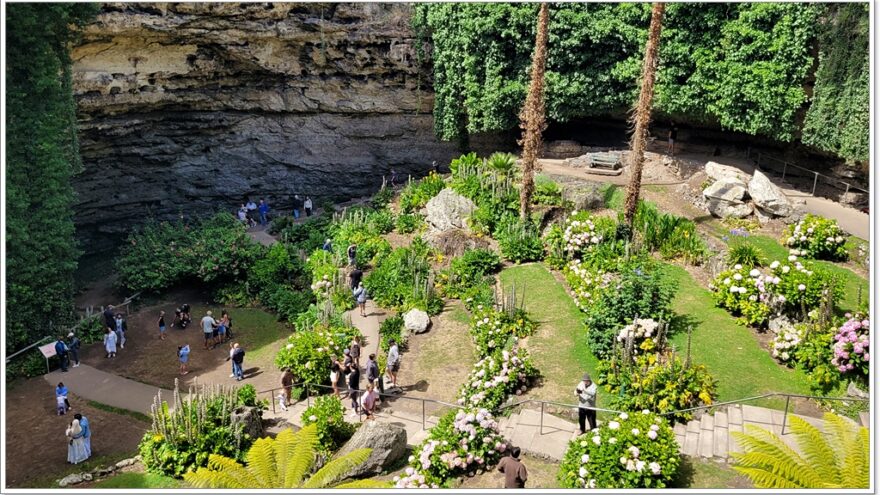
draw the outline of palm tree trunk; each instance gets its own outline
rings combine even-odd
[[[531,198],[534,191],[534,171],[539,169],[537,162],[538,155],[542,144],[542,133],[546,126],[544,96],[544,80],[546,64],[549,14],[547,3],[541,3],[538,20],[537,32],[530,76],[531,76],[528,94],[520,115],[521,122],[520,126],[523,131],[523,136],[519,143],[523,148],[522,156],[523,168],[522,186],[520,192],[520,215],[522,220],[526,220],[529,216]]]
[[[665,10],[665,3],[653,3],[651,19],[642,70],[642,83],[639,98],[634,115],[634,132],[631,138],[630,165],[630,177],[625,204],[625,219],[628,226],[632,228],[639,198],[644,157],[651,113],[656,71],[658,63],[659,42],[663,15]]]

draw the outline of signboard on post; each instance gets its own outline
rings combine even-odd
[[[39,347],[40,352],[42,353],[46,361],[47,369],[47,373],[49,373],[49,358],[57,355],[55,348],[55,344],[53,341],[52,343],[46,344]]]

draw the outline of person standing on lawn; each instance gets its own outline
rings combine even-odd
[[[63,337],[59,334],[55,343],[54,347],[56,354],[60,360],[61,372],[68,372],[69,358],[68,354],[69,350],[68,345],[64,342]]]
[[[125,333],[127,330],[127,322],[123,318],[122,314],[120,313],[116,315],[114,330],[117,336],[119,347],[120,349],[124,349],[124,343],[126,342]]]
[[[505,480],[504,489],[518,489],[525,488],[525,483],[529,477],[526,468],[519,458],[521,451],[520,447],[512,447],[510,451],[510,455],[502,458],[499,462],[497,470],[505,475]]]
[[[386,365],[387,371],[391,379],[393,388],[397,388],[397,375],[400,365],[400,357],[398,345],[394,339],[389,340],[390,346],[387,356],[387,363]]]
[[[212,316],[212,311],[208,310],[206,314],[201,321],[201,325],[203,330],[204,338],[204,349],[207,350],[209,349],[209,343],[212,343],[214,335],[214,329],[217,325],[216,320]]]
[[[311,216],[313,208],[313,204],[312,199],[308,196],[307,196],[304,203],[304,207],[306,216],[309,217]]]
[[[68,335],[68,344],[69,352],[72,363],[73,361],[72,367],[79,367],[80,363],[78,356],[78,352],[81,346],[81,342],[72,331]]]
[[[180,374],[185,376],[188,372],[187,365],[190,352],[190,347],[187,343],[182,346],[178,346],[178,356],[180,364]]]
[[[585,421],[589,423],[590,430],[596,429],[596,411],[597,385],[593,383],[589,374],[585,373],[582,378],[582,382],[577,385],[576,389],[576,393],[579,403],[578,413],[580,430],[581,434],[585,434],[587,430],[585,428]]]
[[[224,309],[221,313],[221,317],[218,323],[217,333],[219,342],[214,343],[225,343],[227,340],[227,333],[230,321],[228,312]]]
[[[106,358],[112,358],[116,356],[117,348],[116,349],[117,338],[117,334],[109,327],[105,329],[104,343],[106,354]]]
[[[233,346],[232,358],[234,372],[237,381],[241,381],[244,377],[243,370],[243,360],[245,355],[245,351],[237,342]]]
[[[363,270],[362,272],[356,265],[350,273],[349,272],[350,286],[352,291],[356,290],[362,279],[363,275]]]
[[[56,398],[63,398],[65,406],[65,412],[69,411],[71,408],[68,398],[68,391],[67,387],[62,383],[64,382],[59,382],[57,386],[55,391],[56,395]]]
[[[85,441],[82,435],[82,428],[78,419],[74,418],[67,428],[66,433],[68,440],[68,451],[67,462],[73,464],[78,464],[87,460],[89,456],[85,448]]]
[[[88,418],[78,413],[74,415],[74,418],[80,421],[80,425],[82,430],[82,437],[84,441],[85,448],[88,458],[92,455],[90,439],[91,434],[89,424]]]
[[[158,321],[159,335],[161,340],[165,340],[166,336],[165,331],[166,333],[165,312],[160,310]]]

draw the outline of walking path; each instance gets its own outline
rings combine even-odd
[[[102,371],[85,364],[81,364],[75,368],[69,368],[69,372],[65,373],[58,371],[43,375],[45,380],[54,386],[59,382],[63,382],[71,392],[82,398],[115,407],[150,415],[150,407],[157,392],[161,391],[163,396],[170,400],[172,396],[172,391],[145,384]]]

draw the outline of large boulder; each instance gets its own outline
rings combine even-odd
[[[781,189],[775,186],[765,174],[757,169],[748,184],[748,192],[757,207],[762,209],[764,212],[780,217],[786,217],[792,214],[796,210]]]
[[[467,230],[468,228],[466,219],[471,215],[477,206],[469,199],[456,193],[452,189],[446,188],[429,201],[426,206],[426,220],[430,228],[435,231],[447,231],[453,229],[460,229]]]
[[[563,184],[563,198],[572,202],[574,209],[579,210],[590,210],[604,208],[605,204],[605,200],[604,191],[601,184],[595,183],[584,184],[584,183]]]
[[[717,181],[725,179],[735,179],[744,183],[749,181],[749,174],[734,166],[720,164],[714,161],[710,161],[705,164],[704,169],[707,175],[711,178]]]
[[[404,314],[404,327],[409,331],[416,334],[425,333],[428,329],[431,322],[428,314],[424,311],[414,308]]]
[[[752,214],[753,208],[752,203],[745,203],[741,201],[727,201],[722,199],[712,198],[707,198],[707,210],[713,215],[720,218],[745,218]]]
[[[488,248],[490,244],[485,237],[477,237],[461,229],[452,229],[447,231],[430,231],[423,236],[424,240],[431,246],[450,259],[456,257],[463,255],[465,251],[483,248]]]
[[[241,406],[233,411],[231,417],[231,421],[233,425],[243,424],[242,432],[249,435],[254,439],[263,437],[262,413],[258,408],[245,406]]]
[[[363,448],[369,448],[373,450],[365,462],[350,469],[340,479],[346,478],[367,476],[379,474],[394,465],[406,454],[407,444],[407,434],[405,428],[399,425],[375,421],[366,421],[358,429],[351,438],[336,454],[337,458],[345,455],[355,450]]]
[[[723,178],[715,182],[703,190],[703,194],[706,198],[713,199],[719,199],[730,202],[741,202],[745,199],[748,192],[746,184],[737,178]]]

